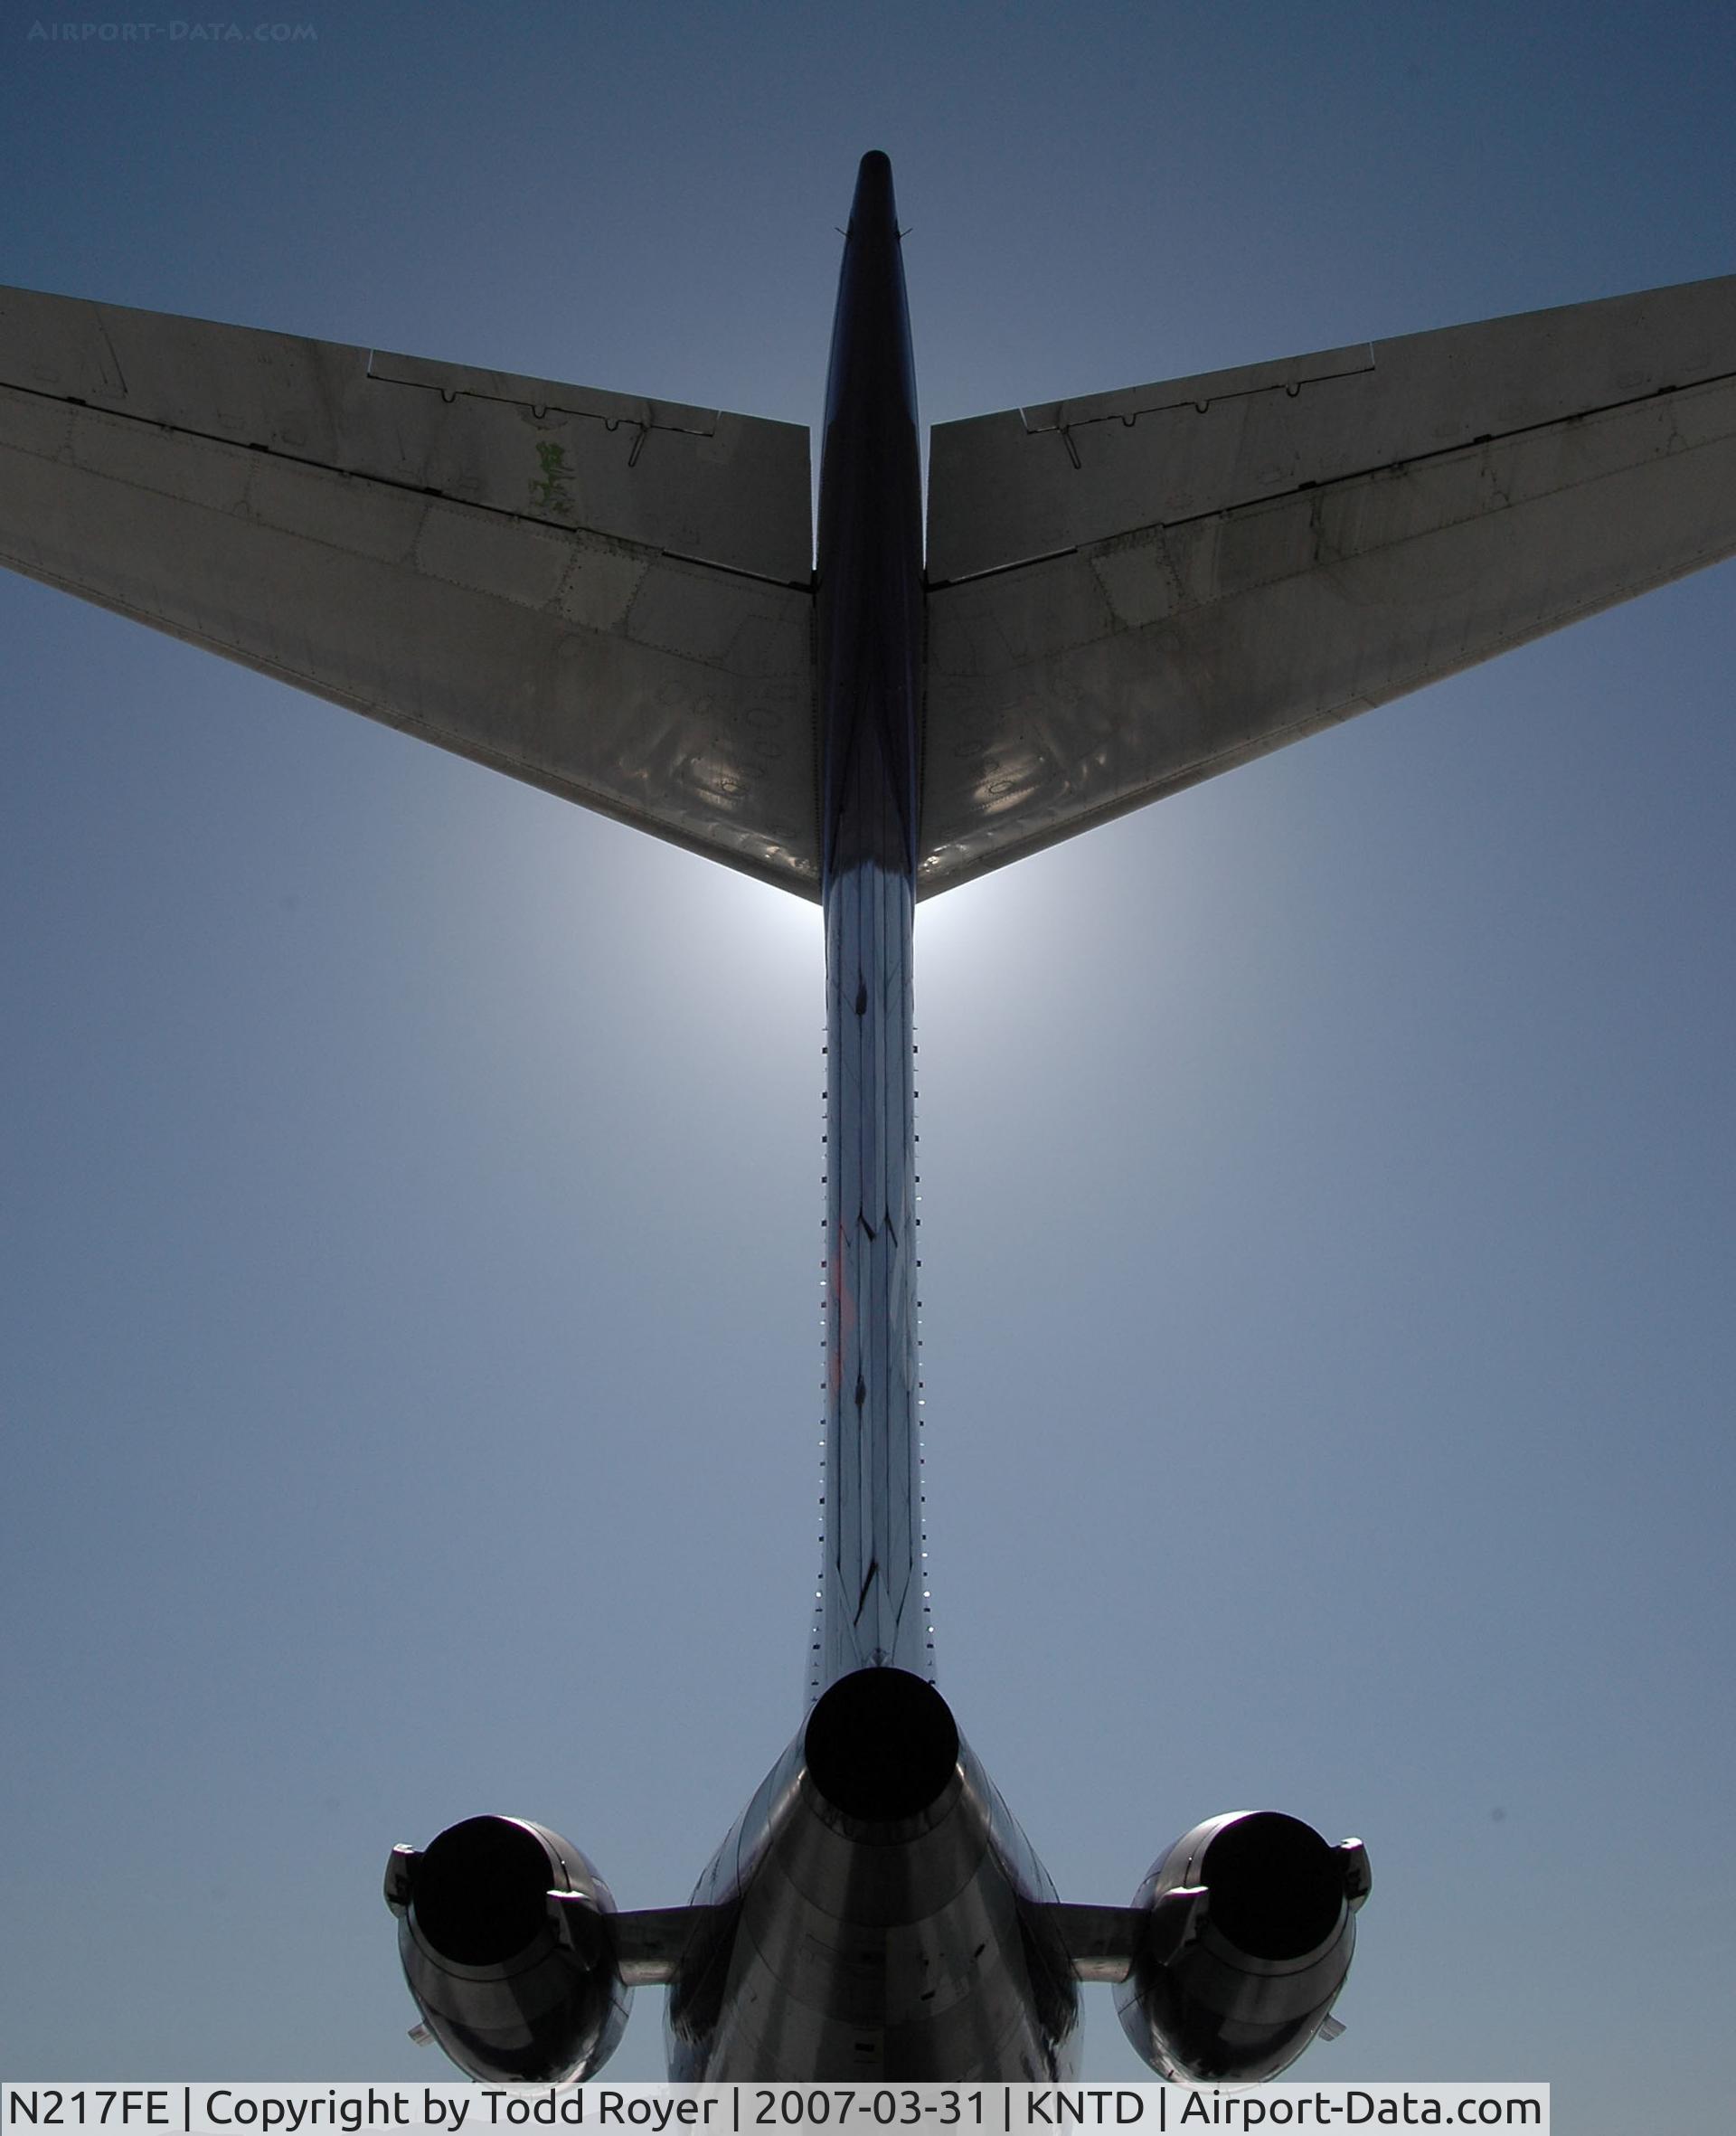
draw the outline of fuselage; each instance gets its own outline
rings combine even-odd
[[[1072,2074],[1078,2042],[1078,1985],[1040,1904],[1055,1896],[1050,1881],[932,1686],[934,1660],[924,1545],[915,1287],[916,1240],[911,945],[920,812],[923,601],[920,458],[911,343],[890,165],[875,153],[862,162],[842,265],[827,386],[816,571],[822,895],[826,950],[826,1358],[822,1564],[807,1672],[810,1716],[722,1844],[693,1895],[712,1922],[669,1990],[669,2073],[683,2079],[848,2078],[1044,2080]]]

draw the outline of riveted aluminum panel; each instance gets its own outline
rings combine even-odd
[[[1149,525],[1233,508],[1301,487],[1333,481],[1736,372],[1736,277],[1513,317],[939,426],[932,432],[927,571],[936,587]]]
[[[1220,454],[1208,435],[1216,403],[1158,415],[1184,426],[1171,459],[1150,468],[1131,445],[1151,419],[1075,426],[1081,478],[1068,529],[1098,529],[1047,558],[930,591],[920,892],[944,888],[1736,552],[1736,278],[1375,346],[1373,369],[1232,402]],[[1402,410],[1382,402],[1382,365],[1409,377]],[[1027,439],[1031,450],[1054,449],[1071,476],[1059,431]],[[1380,464],[1296,479],[1363,455]]]
[[[818,878],[806,432],[785,426],[395,358],[403,377],[372,377],[361,350],[10,290],[0,299],[0,562],[537,785],[809,895]]]

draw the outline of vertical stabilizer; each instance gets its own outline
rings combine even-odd
[[[823,880],[828,997],[826,1396],[823,1567],[809,1696],[863,1666],[890,1666],[932,1677],[922,1546],[917,1396],[911,942],[918,830],[922,610],[920,470],[908,313],[889,161],[877,152],[863,158],[841,271],[827,392],[817,573]]]

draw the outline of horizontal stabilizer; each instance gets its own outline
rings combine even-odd
[[[17,290],[0,291],[0,562],[337,703],[795,891],[816,895],[808,435],[801,427],[304,339]]]
[[[920,888],[941,890],[1736,552],[1736,278],[1728,278],[948,424],[932,434],[929,539],[929,664]]]

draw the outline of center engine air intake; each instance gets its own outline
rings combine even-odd
[[[959,1755],[959,1733],[944,1698],[925,1680],[901,1669],[882,1666],[855,1671],[833,1683],[816,1705],[806,1728],[804,1752],[808,1777],[827,1803],[851,1819],[872,1824],[896,1823],[917,1817],[933,1805],[954,1777]]]

